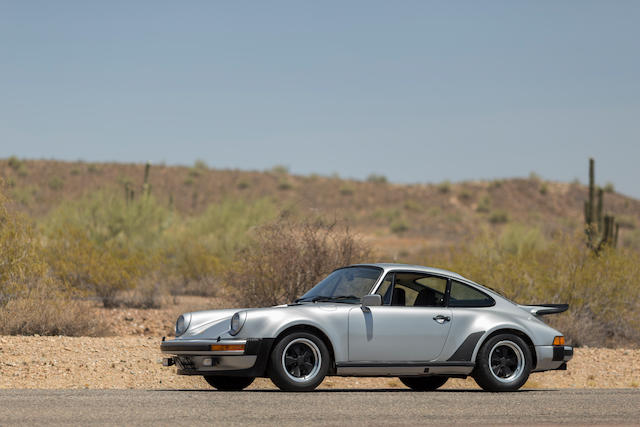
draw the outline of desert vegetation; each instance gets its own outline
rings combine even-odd
[[[456,271],[521,303],[569,302],[570,312],[550,319],[578,345],[640,345],[640,270],[639,201],[607,191],[604,213],[615,218],[620,237],[615,249],[611,239],[594,251],[590,240],[600,226],[595,218],[585,231],[583,202],[594,203],[586,186],[543,181],[537,174],[527,179],[421,185],[396,185],[375,174],[363,181],[317,176],[294,176],[283,165],[264,172],[216,171],[200,161],[190,167],[29,161],[13,158],[0,162],[1,189],[0,204],[0,334],[99,335],[110,333],[94,310],[118,307],[153,308],[171,305],[176,294],[224,297],[225,305],[248,306],[284,303],[298,297],[335,267],[362,261],[391,261],[432,265]]]

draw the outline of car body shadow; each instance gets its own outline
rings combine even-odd
[[[318,394],[327,393],[445,393],[492,393],[478,389],[446,389],[430,391],[416,391],[409,389],[383,388],[374,388],[370,389],[358,388],[345,388],[337,389],[318,389],[306,392],[286,392],[276,389],[252,389],[237,391],[243,393],[314,393]],[[148,391],[161,392],[186,392],[209,393],[229,393],[235,391],[224,391],[213,389],[153,389]],[[556,389],[521,389],[510,392],[500,392],[500,394],[539,392],[548,392],[559,391]]]

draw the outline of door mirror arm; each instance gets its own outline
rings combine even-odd
[[[377,306],[381,306],[382,304],[382,296],[377,294],[369,294],[371,295],[366,295],[362,297],[361,301],[362,307],[361,307],[364,311],[368,311],[368,307]]]

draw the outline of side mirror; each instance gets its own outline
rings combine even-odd
[[[363,307],[377,306],[381,306],[382,304],[382,296],[377,294],[369,294],[371,295],[366,295],[362,297],[361,302]]]

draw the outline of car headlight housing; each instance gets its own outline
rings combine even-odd
[[[230,332],[229,330],[230,335],[235,336],[242,328],[246,319],[246,312],[237,312],[231,317],[230,326]]]
[[[180,315],[176,321],[175,332],[176,337],[180,336],[186,332],[190,324],[191,318],[191,314],[189,313],[185,313],[187,314]]]

